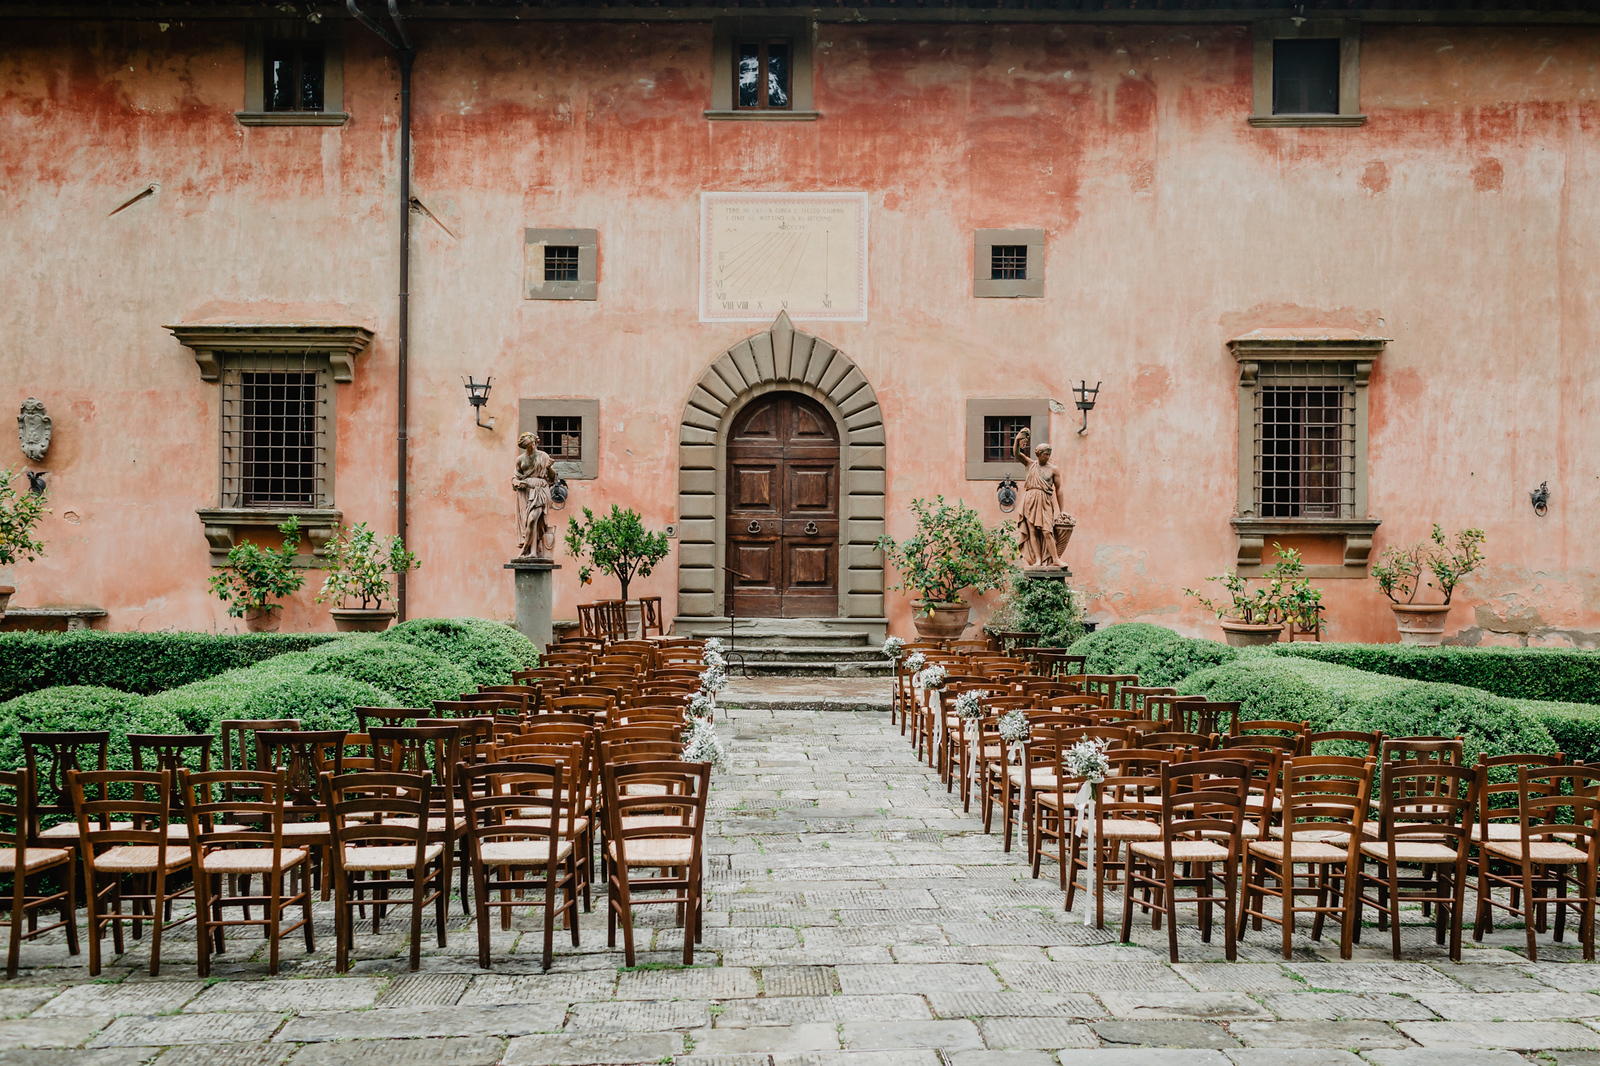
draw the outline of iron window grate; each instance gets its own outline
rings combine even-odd
[[[991,251],[991,280],[1027,280],[1027,255],[1028,249],[1026,245],[993,245]]]
[[[544,281],[579,281],[579,246],[565,246],[547,245],[544,250]]]
[[[983,454],[985,463],[1005,463],[1014,462],[1015,436],[1023,429],[1031,430],[1032,416],[1001,415],[984,417],[983,436]]]
[[[221,505],[225,507],[331,507],[328,472],[329,402],[327,375],[323,369],[293,357],[266,355],[232,358],[224,365],[222,378]]]
[[[1256,391],[1254,466],[1254,494],[1258,516],[1269,518],[1349,518],[1354,512],[1356,452],[1355,395],[1354,373],[1347,364],[1319,361],[1288,361],[1263,364]]]
[[[553,460],[572,461],[582,461],[582,418],[578,416],[538,416],[536,426],[539,449],[550,455]]]

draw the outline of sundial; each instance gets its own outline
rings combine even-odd
[[[707,193],[702,193],[700,321],[769,321],[781,310],[792,319],[866,321],[867,298],[867,194],[856,192],[798,193]]]

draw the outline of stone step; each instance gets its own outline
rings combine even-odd
[[[877,651],[877,646],[870,644],[866,634],[845,632],[829,633],[799,633],[747,630],[742,627],[734,632],[733,639],[739,647],[812,647],[820,649],[863,650]],[[731,642],[728,628],[718,629],[698,629],[691,631],[690,636],[696,639],[719,638],[725,646]]]
[[[821,645],[765,644],[751,646],[741,637],[735,645],[724,645],[723,652],[735,651],[750,661],[785,662],[850,662],[869,663],[880,662],[886,665],[891,665],[879,649],[859,646],[843,647]]]
[[[778,661],[750,659],[743,662],[743,670],[753,677],[818,677],[822,678],[887,677],[892,674],[892,665],[886,661],[874,662],[830,661]],[[740,665],[736,662],[731,665],[735,676],[740,675]]]

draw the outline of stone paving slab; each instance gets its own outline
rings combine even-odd
[[[493,1035],[512,1036],[561,1030],[566,1014],[565,1005],[538,1003],[504,1007],[429,1007],[301,1014],[291,1019],[275,1038],[281,1041],[306,1042],[353,1039],[415,1039],[435,1037]]]
[[[1099,997],[1112,1016],[1121,1019],[1191,1019],[1213,1021],[1224,1021],[1269,1018],[1269,1014],[1263,1007],[1244,993],[1224,992],[1130,993],[1105,991]]]
[[[506,1042],[495,1037],[451,1037],[414,1040],[372,1040],[311,1044],[300,1049],[290,1061],[290,1066],[422,1066],[492,1066],[500,1060]],[[164,1060],[160,1066],[169,1066]]]
[[[41,1016],[0,1022],[0,1049],[21,1048],[76,1047],[112,1022],[112,1014],[82,1016]]]
[[[281,1013],[241,1012],[210,1015],[127,1016],[119,1018],[95,1037],[89,1047],[158,1046],[186,1044],[236,1043],[260,1042],[268,1039],[284,1024]]]
[[[1600,1048],[1600,1033],[1574,1022],[1503,1022],[1499,1021],[1457,1022],[1442,1021],[1438,1022],[1406,1022],[1397,1024],[1400,1030],[1421,1046],[1440,1048],[1563,1049],[1581,1049]]]
[[[1229,1026],[1230,1033],[1248,1047],[1285,1049],[1344,1048],[1387,1048],[1412,1046],[1412,1041],[1386,1024],[1374,1021],[1312,1021],[1240,1022]]]

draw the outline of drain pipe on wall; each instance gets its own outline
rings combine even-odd
[[[402,539],[408,539],[408,454],[407,411],[409,360],[409,270],[410,264],[409,225],[411,198],[411,138],[410,105],[411,80],[415,51],[398,9],[398,0],[387,0],[388,11],[393,27],[392,33],[361,10],[357,0],[345,0],[349,14],[395,50],[400,64],[400,186],[397,363],[397,530]],[[396,574],[396,592],[397,622],[407,619],[407,573]]]

